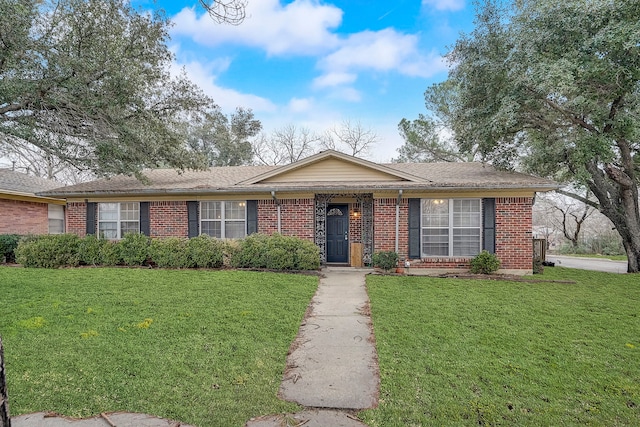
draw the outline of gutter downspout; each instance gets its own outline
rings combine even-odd
[[[400,205],[403,192],[402,188],[398,190],[398,195],[396,205],[395,229],[395,252],[398,253],[399,249],[399,227]]]
[[[277,231],[280,235],[281,233],[281,204],[279,200],[277,199],[275,190],[271,190],[271,195],[276,204],[277,208]]]

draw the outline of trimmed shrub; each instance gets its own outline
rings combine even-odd
[[[188,250],[188,240],[184,238],[172,237],[152,240],[149,249],[149,253],[151,260],[155,263],[157,267],[164,268],[187,268],[191,267]]]
[[[394,251],[380,251],[374,253],[372,259],[373,265],[383,269],[387,272],[392,269],[397,267],[399,259],[398,253]]]
[[[0,236],[0,262],[4,262],[11,263],[15,262],[15,254],[14,252],[17,247],[21,237],[15,234],[5,234]]]
[[[496,272],[500,266],[500,262],[496,255],[492,254],[485,250],[484,250],[470,261],[470,272],[474,274],[490,274]]]
[[[145,264],[149,256],[149,252],[150,238],[140,233],[126,233],[124,237],[119,242],[120,256],[124,264],[130,266],[139,266]]]
[[[80,238],[74,234],[60,234],[58,235],[46,235],[29,237],[20,241],[15,251],[16,257],[16,261],[25,267],[48,268],[57,268],[63,266],[77,266],[80,262],[79,247],[80,249]]]
[[[295,253],[297,269],[300,270],[317,270],[320,266],[320,254],[318,246],[314,243],[310,241],[304,240],[300,240],[300,241]]]
[[[103,264],[103,248],[108,242],[107,240],[98,238],[96,235],[87,235],[80,241],[79,248],[80,263],[84,265],[90,265],[97,266]]]
[[[114,266],[123,264],[120,247],[119,243],[115,241],[105,240],[100,249],[100,254],[101,264],[105,266]]]
[[[319,250],[315,244],[296,237],[286,236],[275,233],[273,235],[253,234],[239,242],[239,248],[231,252],[231,263],[234,268],[261,268],[275,270],[310,270],[319,268],[320,264]]]
[[[190,267],[203,268],[222,268],[224,261],[224,255],[226,246],[224,242],[218,239],[213,238],[207,235],[200,235],[200,236],[189,239],[187,246],[190,263]]]

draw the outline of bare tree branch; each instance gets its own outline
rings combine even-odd
[[[246,12],[247,0],[215,0],[212,2],[205,0],[199,0],[200,3],[214,21],[218,23],[224,23],[232,25],[238,25],[242,23],[246,17]]]

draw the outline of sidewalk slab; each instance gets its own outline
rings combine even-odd
[[[334,271],[328,270],[320,281],[319,287],[311,303],[311,309],[308,316],[302,324],[287,360],[287,366],[279,394],[282,399],[298,403],[306,407],[346,409],[365,409],[377,406],[379,387],[378,367],[370,316],[367,315],[369,302],[365,286],[364,273],[359,271]]]

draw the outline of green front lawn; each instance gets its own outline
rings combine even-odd
[[[55,411],[68,416],[82,417],[106,411],[126,411],[147,413],[201,426],[242,426],[250,417],[298,409],[296,405],[279,401],[276,395],[281,381],[287,352],[297,332],[306,308],[317,286],[317,277],[253,272],[175,271],[117,268],[44,270],[0,267],[0,333],[4,342],[11,415],[39,411]]]
[[[496,281],[373,276],[367,278],[381,372],[380,408],[363,412],[360,416],[371,426],[467,426],[490,425],[549,426],[554,425],[631,426],[640,425],[640,276],[602,273],[547,267],[540,279],[574,280],[577,284],[500,282]]]

